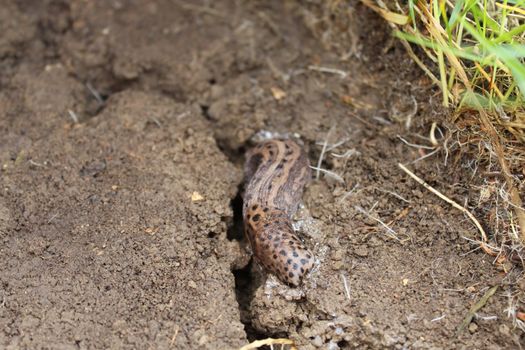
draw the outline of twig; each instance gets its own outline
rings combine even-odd
[[[423,145],[415,144],[410,143],[399,135],[396,135],[402,142],[409,146],[416,148],[420,148],[424,149],[433,150],[435,149],[435,147],[427,146]]]
[[[354,193],[356,189],[360,186],[359,183],[356,183],[352,189],[346,193],[341,197],[340,202],[342,202],[353,193]]]
[[[340,146],[350,140],[350,137],[347,137],[343,139],[342,140],[337,142],[333,144],[327,145],[328,147],[326,151],[330,151]],[[323,142],[316,142],[316,145],[322,145],[325,143]]]
[[[332,177],[333,178],[339,182],[344,184],[345,182],[343,178],[339,175],[333,172],[326,169],[310,166],[310,168],[316,170],[317,172],[321,172],[324,173],[330,177]]]
[[[489,249],[490,251],[490,253],[489,254],[493,256],[497,256],[495,252],[498,251],[502,251],[496,247],[490,245],[490,244],[464,236],[460,236],[464,239],[470,242],[481,245],[479,246],[486,251],[485,249]]]
[[[79,121],[79,120],[76,114],[72,110],[68,110],[69,115],[71,119],[72,119],[74,123],[78,123]]]
[[[99,92],[88,82],[86,85],[87,88],[97,101],[100,105],[103,105],[104,103],[104,101]]]
[[[347,158],[353,155],[360,155],[360,152],[355,149],[352,149],[348,150],[344,153],[343,154],[331,153],[331,155],[337,158]]]
[[[31,159],[28,161],[31,165],[39,167],[45,167],[45,165],[41,164],[36,162]]]
[[[332,126],[328,132],[325,139],[321,153],[319,157],[317,165],[316,180],[318,180],[319,179],[320,171],[323,159],[327,148],[328,142],[329,139],[334,129],[334,126]]]
[[[411,177],[415,180],[420,184],[440,198],[459,210],[466,214],[469,218],[475,225],[479,231],[482,237],[483,242],[482,246],[484,246],[487,241],[487,236],[484,230],[478,220],[465,208],[460,205],[454,201],[450,199],[431,186],[412,172],[406,168],[403,164],[399,163],[398,162],[398,166]],[[484,251],[485,250],[489,248],[484,247]]]
[[[153,117],[151,117],[151,121],[153,121],[160,129],[162,126],[160,122],[157,118]]]
[[[328,151],[330,151],[340,146],[350,140],[350,137],[347,137],[343,139],[342,140],[335,143],[331,145],[330,146],[327,150]]]
[[[190,111],[186,111],[184,112],[183,112],[179,114],[174,118],[178,121],[180,121],[181,120],[190,114]]]
[[[256,349],[262,346],[266,345],[270,345],[270,346],[275,344],[290,345],[290,350],[297,350],[297,348],[292,340],[288,339],[280,338],[278,339],[268,338],[261,340],[257,340],[240,348],[239,350],[245,350]]]
[[[387,231],[389,236],[393,238],[398,241],[400,241],[401,240],[397,237],[397,233],[391,228],[389,226],[379,219],[370,214],[362,208],[358,206],[355,206],[356,211],[357,210],[368,217],[382,225]]]
[[[405,129],[409,130],[412,122],[412,118],[417,114],[418,109],[418,105],[417,101],[414,96],[411,96],[412,101],[414,106],[410,112],[406,115],[405,128]]]
[[[503,187],[499,189],[498,192],[501,198],[502,198],[511,206],[522,211],[525,211],[525,208],[523,207],[518,206],[511,202],[509,198],[509,193],[505,191]]]
[[[179,326],[177,325],[175,325],[174,330],[174,334],[171,339],[170,344],[170,346],[173,346],[175,343],[177,336],[179,332]]]
[[[463,329],[469,325],[473,318],[476,312],[482,308],[493,295],[494,295],[498,288],[498,286],[493,286],[495,287],[490,288],[477,303],[473,305],[469,311],[461,324],[458,328],[457,330],[457,334],[458,334],[463,331]]]
[[[446,317],[446,316],[444,313],[443,315],[435,318],[430,321],[432,322],[436,322]]]
[[[477,246],[473,249],[472,249],[465,253],[460,254],[461,257],[466,256],[482,248],[480,247],[482,246]]]
[[[435,136],[435,132],[437,125],[436,121],[435,123],[434,121],[431,126],[430,133],[429,137],[431,142],[434,147],[438,146],[438,144],[437,140]]]
[[[388,125],[388,126],[392,125],[392,122],[380,116],[375,116],[377,115],[373,116],[372,115],[372,119],[378,122],[383,125]]]
[[[410,163],[410,164],[414,164],[422,160],[432,156],[433,155],[439,151],[440,151],[440,148],[438,147],[433,151],[425,155],[418,158],[411,162]]]
[[[346,295],[349,301],[350,299],[351,301],[350,293],[347,282],[346,278],[345,278],[344,274],[341,274]]]
[[[307,69],[311,70],[326,73],[335,74],[339,75],[343,78],[346,78],[348,74],[348,73],[342,70],[333,68],[325,67],[315,65],[311,65],[307,67],[309,68]]]
[[[374,188],[378,190],[381,192],[383,192],[391,195],[407,203],[411,203],[411,202],[400,195],[392,191],[386,190],[376,187]]]
[[[57,213],[53,215],[47,222],[49,225],[59,214]]]

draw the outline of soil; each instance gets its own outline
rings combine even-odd
[[[322,46],[305,6],[295,2],[235,1],[200,2],[158,1],[25,1],[5,0],[0,8],[0,245],[0,347],[6,349],[236,349],[255,339],[282,337],[293,339],[300,349],[404,348],[425,349],[457,348],[506,349],[522,347],[525,335],[507,315],[516,290],[511,277],[518,271],[503,271],[472,242],[479,234],[468,218],[410,179],[396,164],[402,163],[451,198],[469,207],[475,199],[463,185],[473,177],[467,159],[441,152],[412,163],[430,151],[403,143],[430,145],[427,137],[432,120],[445,121],[436,105],[440,95],[419,72],[379,18],[357,2],[351,2],[352,51],[342,60],[338,48]],[[267,275],[246,255],[240,224],[243,153],[261,133],[299,136],[308,151],[312,162],[333,173],[318,172],[306,191],[296,226],[320,263],[301,289],[288,288]],[[457,330],[469,310],[493,286],[500,287],[462,332]],[[320,66],[341,71],[319,71]]]

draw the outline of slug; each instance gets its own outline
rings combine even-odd
[[[290,220],[298,208],[305,185],[311,180],[311,173],[308,157],[299,145],[290,140],[279,140],[273,139],[262,142],[247,152],[245,166],[245,189],[243,197],[243,210],[244,228],[256,260],[269,272],[277,276],[281,281],[292,286],[299,286],[304,276],[314,267],[314,256],[305,246],[296,235]]]

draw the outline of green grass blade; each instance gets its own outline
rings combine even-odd
[[[516,5],[518,6],[525,7],[525,0],[507,0],[507,3],[510,3],[516,6]]]
[[[416,29],[417,27],[415,16],[414,5],[414,0],[409,0],[408,4],[409,10],[409,16],[411,21],[413,25],[413,28]]]
[[[481,44],[484,49],[502,61],[511,72],[519,88],[522,95],[525,96],[525,65],[521,62],[515,57],[513,55],[508,48],[502,47],[504,46],[494,44],[479,33],[473,26],[468,23],[463,23],[468,32]]]
[[[451,14],[450,16],[449,25],[448,24],[447,29],[451,32],[454,28],[456,24],[464,14],[462,10],[465,2],[465,0],[457,0],[455,4]]]
[[[514,28],[509,31],[502,34],[493,40],[493,43],[496,44],[504,42],[511,42],[518,36],[525,33],[525,24],[523,24],[519,26]]]
[[[470,60],[479,62],[485,64],[489,62],[493,62],[493,60],[489,61],[488,62],[487,58],[475,53],[476,49],[473,47],[469,47],[458,49],[452,46],[444,46],[434,41],[432,41],[424,37],[411,34],[399,31],[393,32],[396,37],[406,40],[415,44],[429,48],[436,51],[440,50],[453,53],[456,56]]]

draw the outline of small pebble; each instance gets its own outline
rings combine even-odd
[[[344,265],[343,261],[336,261],[332,264],[332,268],[335,270],[340,270],[342,269]]]
[[[343,252],[340,248],[339,250],[337,250],[333,253],[332,258],[334,260],[338,261],[343,259]]]
[[[214,208],[215,213],[220,214],[218,215],[222,215],[224,213],[224,209],[223,206],[219,205],[216,205]]]
[[[312,340],[312,345],[314,345],[314,346],[319,348],[323,346],[323,342],[322,338],[318,335]]]
[[[499,332],[503,335],[508,337],[509,335],[510,337],[510,331],[508,326],[503,324],[499,326]]]
[[[468,328],[470,333],[472,333],[476,332],[477,328],[478,330],[478,325],[475,323],[471,323]]]
[[[340,349],[340,348],[337,343],[331,341],[328,345],[328,350],[336,350]]]
[[[364,257],[368,256],[368,249],[364,246],[358,246],[358,247],[354,249],[354,253],[358,256],[360,257]]]
[[[199,338],[198,343],[200,346],[204,346],[206,344],[210,343],[210,340],[208,336],[207,335],[203,335]]]
[[[210,94],[212,99],[214,99],[214,100],[219,98],[223,95],[224,91],[223,91],[224,89],[219,85],[213,85],[210,90]]]

